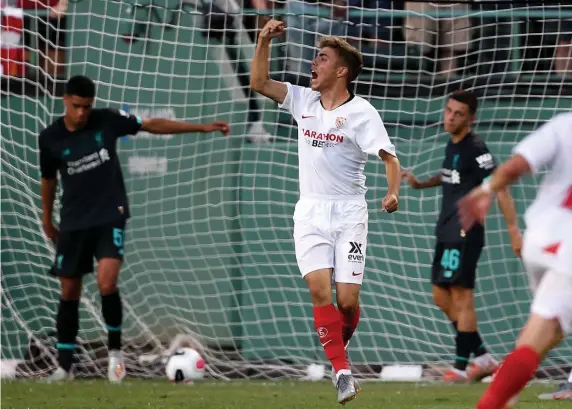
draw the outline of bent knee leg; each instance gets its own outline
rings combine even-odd
[[[114,293],[117,289],[117,284],[120,271],[121,267],[121,260],[113,258],[102,258],[99,262],[97,272],[97,279],[98,285],[101,295],[108,295]]]
[[[452,302],[451,293],[449,289],[445,287],[441,287],[439,286],[433,285],[432,290],[433,299],[436,306],[440,308],[443,312],[449,316],[451,312]]]
[[[362,286],[358,284],[346,283],[336,283],[336,292],[337,296],[336,299],[338,308],[342,313],[347,314],[352,314],[356,312],[358,308],[359,304],[359,293]]]
[[[315,306],[322,306],[332,304],[332,296],[331,279],[332,269],[320,269],[311,272],[305,275],[304,278],[308,285],[312,300],[312,304]]]
[[[474,310],[474,293],[472,289],[459,287],[451,287],[451,293],[452,303],[454,307],[458,312],[469,311]]]

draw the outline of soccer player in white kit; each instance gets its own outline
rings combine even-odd
[[[296,256],[299,268],[309,287],[313,306],[315,327],[324,350],[334,369],[339,403],[344,403],[354,398],[359,391],[359,385],[352,375],[345,349],[359,321],[359,292],[363,280],[368,228],[368,212],[365,196],[366,191],[364,169],[368,154],[378,156],[385,162],[388,185],[388,193],[382,201],[382,210],[390,213],[397,210],[400,179],[400,165],[378,112],[370,103],[347,90],[362,68],[362,54],[339,37],[322,38],[319,45],[320,51],[312,63],[311,87],[307,88],[271,80],[269,74],[270,40],[284,32],[284,23],[272,19],[261,31],[252,65],[251,88],[277,102],[281,108],[290,112],[298,124],[298,143],[300,198],[294,212],[294,235]],[[336,285],[338,310],[334,307],[332,296],[332,272]]]
[[[518,338],[515,348],[505,359],[490,385],[477,404],[477,409],[498,409],[509,408],[515,404],[519,392],[534,375],[538,366],[547,352],[560,343],[566,334],[572,332],[572,111],[556,116],[522,141],[515,147],[513,156],[493,173],[492,178],[460,200],[458,206],[462,227],[468,230],[475,222],[484,219],[492,200],[492,194],[509,185],[528,172],[537,173],[545,167],[549,168],[540,186],[535,200],[525,212],[526,232],[524,238],[522,254],[534,296],[529,319]]]

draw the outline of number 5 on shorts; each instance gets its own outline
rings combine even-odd
[[[123,230],[118,228],[113,228],[113,242],[114,244],[118,249],[122,249],[123,245]]]

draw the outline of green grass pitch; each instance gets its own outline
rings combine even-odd
[[[1,403],[2,409],[98,409],[102,408],[117,409],[292,409],[327,409],[342,408],[336,402],[336,393],[331,383],[326,381],[316,383],[283,381],[277,382],[252,381],[214,382],[197,383],[192,385],[176,385],[166,381],[146,380],[129,380],[120,385],[112,385],[103,380],[79,380],[72,383],[50,385],[31,381],[18,381],[2,382]],[[362,384],[363,390],[357,399],[345,405],[345,409],[472,409],[486,385],[462,385],[386,383],[366,382]],[[551,390],[555,385],[537,384],[526,388],[517,409],[549,409],[570,408],[570,402],[538,401],[537,394]]]

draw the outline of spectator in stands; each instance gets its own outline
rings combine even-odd
[[[439,63],[438,69],[441,74],[450,75],[457,69],[457,56],[468,51],[471,34],[470,19],[466,17],[457,17],[407,16],[404,25],[404,34],[407,42],[417,44],[420,48],[421,54],[437,59]],[[469,3],[455,3],[447,4],[406,2],[405,9],[409,11],[424,14],[439,11],[445,13],[449,11],[455,13],[469,13]]]
[[[387,25],[379,25],[378,19],[376,15],[370,15],[371,12],[380,9],[386,9],[391,7],[391,1],[387,0],[347,0],[347,4],[349,12],[348,18],[349,24],[347,31],[348,41],[353,45],[359,49],[360,43],[374,45],[380,38],[381,32]],[[364,15],[364,11],[369,14]],[[362,15],[357,15],[359,13]]]
[[[554,71],[558,74],[568,76],[572,75],[572,20],[563,20],[554,23],[559,27],[559,35],[556,41],[557,41],[555,53],[554,66]]]
[[[246,140],[255,143],[269,143],[275,138],[267,132],[263,122],[261,100],[250,88],[250,67],[249,63],[252,59],[251,53],[255,48],[255,41],[257,36],[250,37],[239,12],[248,5],[248,1],[242,0],[183,0],[183,3],[189,3],[197,6],[197,10],[203,14],[203,25],[206,30],[201,31],[202,35],[206,37],[208,41],[214,39],[224,45],[224,50],[227,58],[219,60],[219,66],[222,72],[234,71],[238,83],[241,87],[245,97],[248,101],[248,109],[245,120],[248,125],[246,132]],[[269,6],[270,2],[263,5],[257,4],[261,7]]]
[[[287,17],[285,22],[286,26],[288,69],[292,72],[301,74],[309,77],[311,73],[311,61],[315,56],[317,43],[322,36],[335,35],[345,37],[347,32],[347,26],[344,22],[347,15],[347,7],[346,0],[333,0],[329,3],[321,2],[317,0],[288,0],[286,4]]]
[[[34,48],[33,36],[36,40],[39,67],[43,70],[45,74],[53,78],[66,78],[66,54],[65,50],[66,46],[66,35],[67,19],[65,15],[68,7],[68,0],[18,0],[22,8],[29,11],[34,10],[46,10],[48,14],[40,14],[36,15],[27,13],[24,18],[24,43],[28,52],[26,60],[30,61],[30,51]]]
[[[348,19],[350,24],[347,30],[348,41],[360,49],[359,43],[367,45],[373,46],[377,43],[384,43],[390,40],[390,28],[393,24],[393,19],[386,14],[386,10],[396,9],[395,1],[387,0],[347,0],[347,5],[350,11]],[[368,15],[356,15],[358,12],[366,11]],[[376,15],[370,15],[372,11],[377,11]]]
[[[267,11],[274,10],[275,4],[274,0],[244,0],[243,8],[252,8],[259,11]],[[267,15],[258,15],[255,20],[256,20],[255,26],[257,31],[261,29],[270,19],[271,16]],[[250,2],[251,7],[248,6]]]
[[[0,0],[0,77],[5,76],[15,76],[22,77],[25,73],[25,67],[24,48],[22,43],[23,31],[23,14],[22,9],[17,7],[16,0]]]
[[[563,76],[572,75],[572,19],[566,18],[543,18],[541,13],[536,10],[536,13],[526,20],[523,29],[523,41],[521,41],[522,69],[523,72],[539,72],[552,73]],[[558,10],[565,13],[569,8],[562,7]]]

